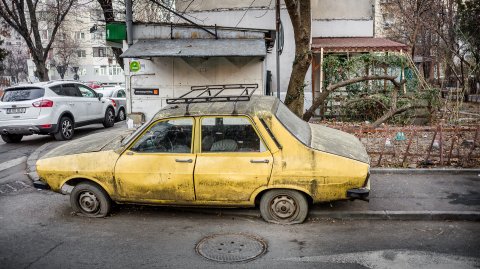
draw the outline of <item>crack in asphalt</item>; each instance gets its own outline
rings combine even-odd
[[[29,268],[31,266],[35,263],[39,261],[41,259],[46,256],[50,253],[55,249],[64,243],[65,242],[61,242],[57,244],[48,250],[45,254],[41,255],[36,259],[30,263],[25,267],[23,268],[25,269]]]

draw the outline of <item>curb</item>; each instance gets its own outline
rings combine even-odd
[[[449,168],[396,168],[371,168],[371,173],[374,174],[480,174],[480,169],[472,168],[474,169],[468,168],[469,169]]]
[[[27,175],[32,181],[33,182],[39,180],[39,177],[36,171],[36,162],[38,159],[41,152],[51,144],[54,142],[47,142],[41,146],[36,149],[33,153],[28,156],[27,161],[27,170],[26,168]]]
[[[332,212],[326,211],[310,210],[308,217],[310,219],[328,219],[351,220],[402,220],[425,221],[480,221],[480,211],[390,211],[386,210],[382,211],[336,211]],[[205,214],[244,217],[260,217],[260,210],[248,209],[187,209],[183,208],[182,211]]]

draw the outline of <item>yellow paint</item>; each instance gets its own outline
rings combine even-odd
[[[128,203],[167,204],[198,206],[253,206],[257,195],[263,191],[276,188],[292,189],[304,192],[315,202],[345,199],[347,189],[363,187],[367,176],[369,165],[358,161],[312,149],[304,145],[291,135],[271,113],[261,112],[254,115],[243,115],[251,121],[266,147],[265,152],[235,152],[229,153],[211,152],[201,152],[200,116],[195,118],[192,152],[175,154],[167,153],[139,153],[128,150],[135,141],[125,147],[111,151],[105,151],[70,155],[38,160],[37,170],[41,178],[49,184],[54,191],[59,191],[62,185],[72,179],[81,178],[92,180],[102,186],[114,201]],[[279,143],[279,148],[260,122],[259,117],[263,118]],[[251,160],[265,160],[265,163],[252,163]],[[177,159],[190,160],[193,162],[177,162]]]

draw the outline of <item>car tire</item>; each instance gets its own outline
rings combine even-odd
[[[69,117],[65,116],[60,119],[57,132],[53,134],[55,139],[59,141],[68,140],[69,140],[73,137],[74,133],[74,123],[72,119]]]
[[[116,120],[119,121],[124,121],[126,118],[125,110],[122,108],[121,108],[118,113]]]
[[[115,120],[115,113],[113,109],[111,108],[107,108],[107,110],[106,110],[103,122],[103,126],[106,128],[108,128],[114,126]]]
[[[112,202],[108,194],[98,185],[94,183],[90,182],[84,182],[80,183],[74,187],[70,195],[70,200],[72,208],[75,212],[87,217],[105,217],[111,212]]]
[[[308,212],[308,203],[305,195],[295,190],[277,189],[267,191],[261,198],[260,203],[260,210],[262,218],[267,222],[281,224],[293,224],[302,223],[306,219]]]
[[[18,134],[2,134],[1,136],[3,141],[7,143],[18,143],[22,140],[23,136],[24,135]]]

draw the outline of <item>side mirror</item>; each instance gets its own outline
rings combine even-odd
[[[103,95],[102,93],[98,93],[97,95],[99,100],[102,100],[100,99],[104,96]]]

